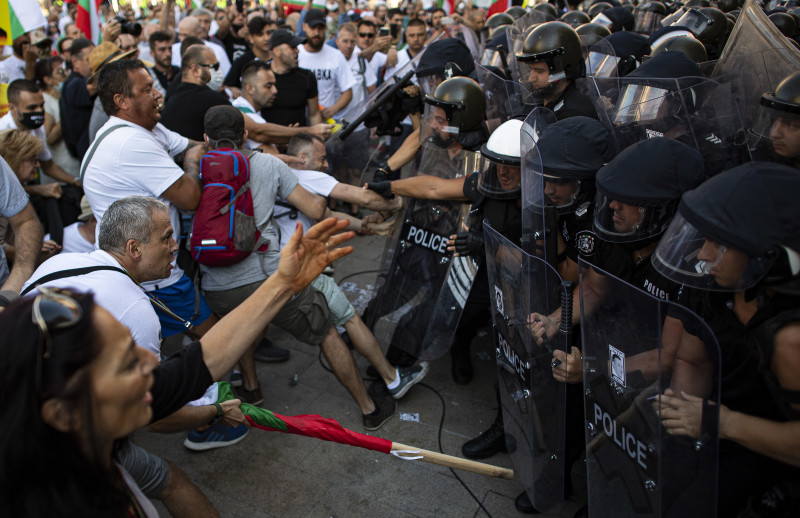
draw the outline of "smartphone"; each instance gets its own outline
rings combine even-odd
[[[383,37],[388,36],[390,35],[390,31],[389,28],[383,27],[381,27],[379,33],[379,37]]]
[[[399,32],[400,28],[400,25],[396,24],[390,24],[391,35],[393,39],[398,37]]]
[[[236,10],[240,13],[244,12],[243,11],[244,1],[242,0],[236,0]]]

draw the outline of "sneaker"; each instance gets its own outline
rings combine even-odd
[[[426,362],[420,362],[418,365],[396,369],[400,379],[398,385],[394,388],[386,388],[394,399],[400,399],[406,394],[411,387],[422,380],[429,371],[429,364]]]
[[[507,452],[503,422],[499,420],[495,420],[490,428],[474,439],[468,441],[462,445],[462,452],[464,456],[470,459],[482,459],[490,457],[500,452]]]
[[[377,409],[371,414],[367,414],[363,415],[363,427],[369,431],[375,431],[382,427],[396,412],[397,404],[395,400],[391,398],[382,398],[381,401],[374,399],[373,400]]]
[[[243,377],[241,372],[234,370],[231,374],[229,378],[229,384],[233,387],[241,387],[243,384]]]
[[[201,451],[233,445],[241,441],[247,434],[249,430],[244,424],[234,427],[230,427],[216,424],[201,432],[195,430],[190,431],[184,442],[184,446],[190,450]]]
[[[256,406],[262,404],[264,399],[260,389],[260,384],[255,389],[251,390],[244,389],[244,386],[234,387],[233,391],[236,397],[241,400],[242,403],[247,403]]]
[[[290,350],[277,346],[264,337],[258,345],[254,354],[254,358],[259,361],[266,362],[277,362],[286,361],[290,355]]]

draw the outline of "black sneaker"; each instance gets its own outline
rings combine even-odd
[[[367,414],[363,415],[363,427],[369,431],[375,431],[382,427],[395,414],[397,406],[397,402],[391,398],[384,398],[380,401],[373,399],[376,409],[372,414]]]
[[[256,406],[261,404],[264,400],[260,388],[259,384],[255,389],[251,390],[245,389],[244,386],[236,387],[233,388],[233,391],[236,397],[241,400],[242,403],[247,403]]]
[[[263,338],[257,347],[254,356],[255,360],[266,362],[279,362],[288,360],[290,354],[290,350],[277,346],[267,339]]]
[[[465,457],[472,459],[482,459],[490,457],[500,452],[507,452],[504,429],[502,421],[495,420],[491,427],[474,439],[468,441],[462,445],[462,452]]]

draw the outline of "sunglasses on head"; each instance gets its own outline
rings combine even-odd
[[[49,359],[52,349],[52,336],[53,332],[70,328],[74,326],[81,320],[83,313],[81,306],[71,297],[49,288],[39,287],[40,293],[34,301],[32,309],[32,322],[38,327],[42,334],[42,339],[39,343],[40,349],[37,359],[36,384],[37,393],[40,393],[43,361]]]

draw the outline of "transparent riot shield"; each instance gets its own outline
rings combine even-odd
[[[518,64],[516,60],[516,54],[521,51],[526,37],[535,26],[548,21],[546,17],[541,11],[530,11],[525,15],[516,20],[508,31],[510,50],[508,54],[508,65],[511,72],[513,81],[520,82],[520,72]],[[524,75],[523,80],[528,78]]]
[[[686,77],[678,79],[634,78],[589,78],[595,85],[588,91],[602,121],[613,134],[620,151],[639,141],[655,137],[666,137],[675,139],[697,150],[703,155],[708,173],[715,174],[750,160],[741,108],[742,88],[741,78],[738,74],[712,79],[700,77]]]
[[[362,318],[384,348],[392,346],[421,359],[430,360],[442,356],[449,348],[478,266],[477,259],[470,257],[453,258],[446,245],[449,236],[462,231],[469,211],[469,204],[445,201],[409,199],[403,211],[397,215],[395,229],[385,248],[375,293]],[[447,149],[424,145],[417,167],[418,174],[452,178],[462,177],[478,169],[479,154],[462,150],[453,156]]]
[[[525,115],[536,107],[536,103],[530,91],[518,82],[504,79],[483,66],[476,63],[476,73],[478,80],[486,95],[486,122],[490,133],[500,125],[510,119]]]
[[[716,503],[720,377],[720,350],[714,335],[700,317],[677,304],[657,298],[605,272],[595,269],[599,276],[588,279],[585,272],[580,277],[582,346],[584,377],[588,508],[590,517],[716,517]],[[703,401],[695,407],[699,430],[695,437],[667,433],[662,412],[669,412],[673,395],[682,401],[695,396]],[[590,266],[580,260],[581,272]]]
[[[551,257],[557,249],[555,228],[557,215],[553,207],[548,208],[545,201],[541,159],[536,144],[538,138],[548,125],[557,122],[554,113],[546,108],[537,108],[527,116],[520,133],[521,168],[522,226],[522,242],[523,248],[527,253],[544,258]]]
[[[566,384],[556,381],[552,372],[553,353],[555,349],[566,350],[569,328],[552,339],[533,339],[528,321],[531,313],[549,314],[558,309],[562,295],[572,296],[572,288],[564,286],[556,270],[538,257],[530,256],[496,231],[485,221],[484,236],[498,370],[498,378],[507,448],[513,463],[517,479],[524,487],[534,507],[541,512],[554,512],[560,510],[564,497]]]

